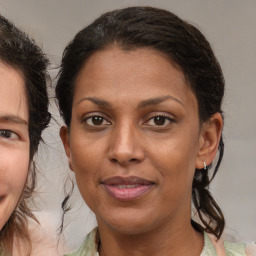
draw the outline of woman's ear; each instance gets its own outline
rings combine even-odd
[[[70,169],[73,170],[72,167],[72,159],[70,151],[70,145],[69,132],[69,128],[66,126],[62,126],[60,130],[60,137],[62,141],[66,154],[68,158],[69,166]]]
[[[218,150],[219,143],[221,136],[223,125],[223,121],[222,117],[220,113],[215,113],[209,120],[203,123],[201,128],[199,140],[199,147],[197,156],[196,167],[198,169],[203,169],[204,167],[204,162],[207,166],[211,164],[215,157]]]

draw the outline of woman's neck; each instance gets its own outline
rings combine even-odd
[[[142,256],[149,255],[153,256],[164,255],[169,256],[173,255],[186,256],[188,255],[193,256],[199,256],[203,248],[203,235],[195,230],[191,225],[190,222],[186,223],[183,222],[181,225],[169,225],[167,224],[154,230],[138,234],[123,234],[108,228],[106,226],[102,227],[99,222],[99,228],[101,243],[99,250],[100,252],[100,256]]]

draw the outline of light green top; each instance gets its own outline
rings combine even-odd
[[[96,228],[90,232],[87,236],[85,240],[78,250],[72,253],[67,254],[64,256],[99,256],[98,251],[98,243],[97,232],[97,228]],[[244,243],[236,243],[224,242],[226,256],[246,256],[245,251],[246,244]],[[200,256],[217,256],[216,250],[213,244],[207,234],[208,233],[204,233],[204,247],[202,252]]]

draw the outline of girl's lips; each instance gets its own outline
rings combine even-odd
[[[124,177],[117,176],[115,177],[108,178],[104,180],[103,180],[102,184],[105,188],[108,193],[113,197],[121,201],[130,201],[135,199],[145,194],[146,193],[153,187],[154,183],[151,182],[136,176]]]

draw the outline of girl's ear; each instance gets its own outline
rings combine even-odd
[[[60,130],[60,135],[65,151],[68,158],[69,166],[71,170],[73,170],[72,165],[72,159],[70,149],[70,145],[69,132],[69,128],[66,126],[62,126]]]
[[[198,169],[203,169],[204,167],[204,161],[207,166],[211,164],[215,157],[218,150],[219,143],[221,136],[223,125],[223,119],[220,113],[215,113],[208,121],[204,122],[201,128],[199,140],[199,147],[197,157],[196,166],[194,166]]]

